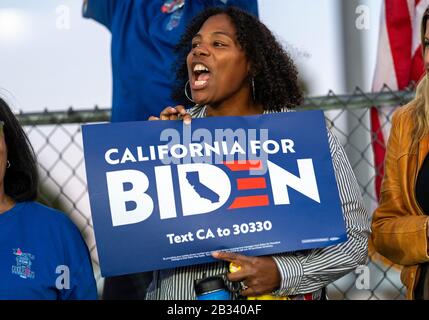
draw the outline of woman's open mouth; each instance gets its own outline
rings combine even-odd
[[[208,84],[208,82],[211,76],[211,72],[207,66],[201,63],[196,63],[193,68],[193,75],[191,85],[191,89],[195,90],[199,90],[205,88]]]

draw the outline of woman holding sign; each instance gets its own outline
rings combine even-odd
[[[373,216],[373,240],[376,250],[395,263],[403,265],[401,280],[407,286],[407,299],[422,299],[429,300],[429,256],[428,251],[429,225],[429,198],[428,194],[429,178],[429,88],[428,80],[429,62],[429,7],[424,14],[421,26],[421,38],[426,71],[426,75],[418,85],[415,99],[405,106],[400,108],[393,114],[392,125],[386,152],[385,165],[385,173],[382,185],[380,203]]]
[[[163,110],[159,117],[151,117],[150,120],[174,120],[182,117],[186,124],[193,118],[223,116],[241,116],[275,112],[286,112],[302,102],[302,94],[298,85],[296,68],[290,58],[264,24],[239,9],[229,8],[227,9],[209,9],[198,16],[185,34],[179,46],[179,60],[181,65],[177,73],[177,89],[175,95],[176,100],[183,104],[187,103],[185,94],[197,105],[187,111],[183,106],[169,107]],[[195,280],[225,273],[230,263],[238,267],[235,272],[227,274],[230,281],[241,283],[241,295],[246,297],[268,294],[299,299],[322,299],[325,286],[351,271],[357,266],[366,262],[369,221],[354,174],[343,149],[336,138],[329,132],[329,142],[349,240],[341,244],[324,248],[260,257],[250,257],[235,253],[218,252],[212,255],[221,262],[159,271],[154,273],[154,279],[147,294],[147,299],[196,299],[193,285]]]
[[[38,179],[37,166],[32,148],[22,128],[4,100],[0,98],[0,299],[62,300],[79,299],[97,299],[97,292],[89,253],[78,229],[62,212],[46,207],[36,202],[38,185]]]

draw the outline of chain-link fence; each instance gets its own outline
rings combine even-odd
[[[103,283],[99,268],[88,197],[82,145],[81,128],[82,123],[109,121],[110,110],[96,108],[89,110],[70,110],[59,112],[21,113],[17,115],[20,121],[24,125],[38,158],[41,176],[41,200],[47,204],[65,211],[79,227],[90,249],[99,290],[101,290]],[[375,135],[371,132],[370,119],[371,107],[376,108],[381,117],[382,130],[388,131],[393,108],[404,104],[414,97],[413,89],[393,93],[387,86],[381,92],[368,94],[358,89],[351,95],[336,95],[332,92],[323,97],[307,98],[302,109],[322,109],[333,133],[338,136],[348,155],[359,183],[368,210],[372,212],[378,203],[375,194],[375,179],[378,171],[374,166],[372,146]],[[405,290],[399,278],[399,268],[379,259],[373,254],[367,265],[357,268],[355,272],[344,277],[328,287],[328,294],[331,299],[405,299]]]

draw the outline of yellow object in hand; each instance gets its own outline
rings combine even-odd
[[[280,297],[282,296],[277,296],[266,294],[263,295],[250,297],[247,297],[247,300],[291,300],[288,296]],[[241,266],[237,265],[232,262],[229,265],[229,272],[233,273],[239,271],[241,268]]]

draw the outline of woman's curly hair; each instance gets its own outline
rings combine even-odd
[[[178,104],[189,105],[189,101],[184,93],[184,90],[188,77],[186,58],[188,54],[192,49],[191,41],[201,28],[205,21],[212,16],[222,14],[229,16],[237,32],[237,40],[243,49],[251,63],[251,75],[254,79],[255,91],[255,99],[257,103],[261,103],[265,110],[269,110],[278,111],[284,107],[291,108],[301,104],[303,99],[302,91],[299,86],[297,76],[298,72],[289,54],[285,51],[269,29],[255,17],[247,13],[240,9],[233,7],[223,8],[213,7],[205,10],[196,17],[188,27],[181,39],[176,48],[177,57],[176,80],[176,85],[173,91],[172,97]]]

